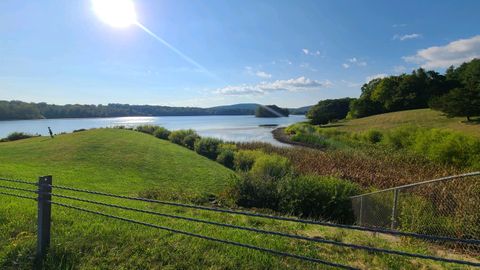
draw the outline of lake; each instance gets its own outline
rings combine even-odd
[[[0,121],[0,138],[6,137],[9,134],[16,131],[34,134],[48,135],[48,127],[51,127],[54,133],[69,132],[78,129],[84,129],[119,126],[133,127],[146,124],[162,126],[170,130],[187,129],[194,129],[202,136],[214,137],[230,141],[258,141],[271,143],[277,145],[284,145],[274,140],[271,132],[275,127],[263,127],[260,125],[271,125],[286,126],[298,122],[306,120],[305,116],[301,115],[292,115],[288,117],[274,118],[257,118],[252,115],[242,115],[240,116],[172,116],[150,117],[131,117],[97,118],[61,119],[16,120],[14,121]]]

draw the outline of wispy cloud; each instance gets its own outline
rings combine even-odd
[[[259,70],[255,70],[255,69],[249,66],[246,66],[245,68],[245,72],[250,75],[259,77],[265,79],[271,78],[272,76],[273,75],[264,71]]]
[[[273,92],[278,92],[283,91],[294,92],[310,90],[316,90],[321,88],[330,87],[332,84],[329,80],[322,82],[315,80],[310,79],[303,76],[301,77],[284,80],[278,80],[271,82],[262,82],[257,84],[251,85],[244,84],[240,85],[232,86],[228,86],[218,89],[214,91],[215,94],[228,95],[258,95],[265,94]]]
[[[303,49],[302,50],[303,54],[307,55],[316,56],[320,56],[322,55],[320,51],[319,50],[315,50],[313,51],[305,48]]]
[[[358,66],[362,67],[367,66],[367,62],[358,60],[356,57],[352,57],[354,58],[350,58],[344,63],[341,65],[346,69],[347,69],[353,66]]]
[[[424,49],[418,50],[415,55],[403,57],[404,61],[419,64],[424,68],[430,69],[439,68],[446,68],[452,65],[458,65],[476,58],[480,58],[480,34],[471,38],[457,40],[449,43],[443,46],[435,46]]]
[[[403,41],[408,40],[421,38],[422,36],[421,34],[415,33],[411,33],[413,34],[409,34],[401,35],[397,34],[392,37],[393,40],[398,40]]]
[[[381,74],[376,74],[369,76],[366,77],[365,82],[367,83],[372,80],[380,78],[384,78],[388,76],[388,75],[384,73],[379,73]]]
[[[254,74],[257,74],[255,75],[261,78],[271,78],[272,76],[272,75],[263,71],[258,71]]]

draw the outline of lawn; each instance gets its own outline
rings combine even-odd
[[[147,191],[158,190],[160,195],[166,198],[174,198],[173,194],[180,194],[178,198],[202,196],[220,193],[231,179],[232,171],[189,150],[151,136],[133,131],[112,129],[100,129],[57,136],[53,139],[42,137],[0,144],[0,176],[25,179],[35,181],[39,175],[53,174],[55,184],[134,196]],[[53,205],[52,244],[47,263],[47,269],[286,269],[331,269],[323,266],[274,256],[256,251],[211,242],[127,223],[59,207]],[[429,261],[374,254],[365,252],[248,232],[118,210],[71,201],[54,197],[54,201],[62,202],[164,226],[200,234],[318,258],[365,269],[466,269],[450,264],[439,264]],[[150,204],[54,190],[54,192],[184,216],[309,236],[428,254],[442,254],[442,251],[422,243],[405,243],[396,239],[381,236],[317,226],[275,221]],[[0,269],[30,269],[36,241],[36,202],[12,198],[0,195]],[[447,255],[458,259],[460,255]],[[2,183],[2,185],[21,186]]]
[[[416,110],[411,110],[396,112],[381,114],[363,118],[350,120],[345,120],[326,126],[334,127],[339,130],[346,131],[365,131],[371,129],[385,130],[405,125],[412,125],[427,128],[437,128],[455,130],[479,137],[480,137],[480,124],[476,122],[467,123],[465,118],[461,118],[457,117],[453,118],[448,118],[440,112],[429,109],[418,109]]]

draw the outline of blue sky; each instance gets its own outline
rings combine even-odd
[[[313,104],[324,98],[359,97],[361,85],[369,78],[407,72],[421,66],[442,72],[446,67],[480,56],[480,1],[320,1],[244,0],[240,1],[208,0],[201,1],[185,0],[134,0],[139,22],[183,53],[204,67],[207,71],[193,65],[135,25],[127,28],[114,28],[98,19],[92,10],[91,0],[1,0],[0,5],[0,100],[18,100],[64,104],[70,103],[91,104],[121,103],[203,107],[244,102],[255,102],[293,107]]]

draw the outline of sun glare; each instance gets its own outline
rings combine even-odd
[[[132,25],[137,23],[137,17],[134,4],[131,0],[92,0],[93,9],[96,15],[104,22],[114,27],[123,28],[128,27]]]

